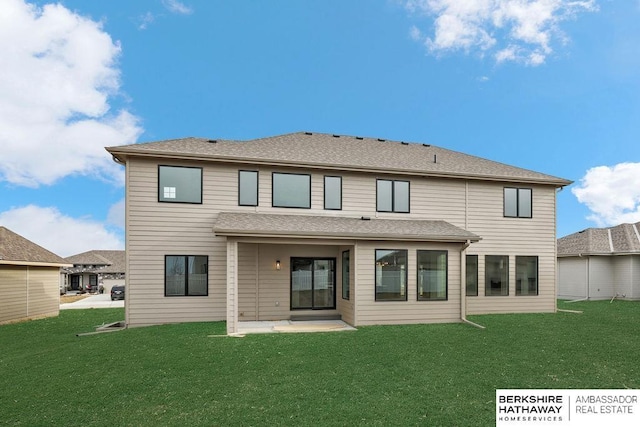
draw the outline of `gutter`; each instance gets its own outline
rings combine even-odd
[[[471,321],[466,318],[466,286],[463,287],[463,280],[466,276],[466,249],[471,245],[471,240],[467,240],[462,246],[460,250],[460,267],[461,275],[460,273],[461,282],[460,280],[461,288],[461,299],[460,297],[461,305],[460,310],[462,322],[481,329],[485,329],[485,327]]]

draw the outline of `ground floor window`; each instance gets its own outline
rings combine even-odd
[[[538,256],[516,256],[516,295],[538,295]]]
[[[509,265],[509,257],[501,255],[485,255],[485,296],[505,296],[509,295],[509,285],[508,281]]]
[[[478,255],[466,255],[466,296],[478,296]]]
[[[165,296],[208,296],[208,256],[179,255],[167,255],[165,258]]]
[[[376,249],[375,254],[376,261],[375,268],[375,301],[407,301],[407,296],[406,288],[407,286],[407,250],[398,250]]]
[[[418,288],[417,297],[418,300],[447,300],[447,263],[447,251],[431,250],[419,250],[417,253],[417,270],[418,274],[417,279]]]
[[[301,258],[291,257],[291,309],[335,309],[335,281],[336,276],[335,267],[335,258]]]
[[[350,300],[350,251],[342,251],[342,298],[346,300]]]

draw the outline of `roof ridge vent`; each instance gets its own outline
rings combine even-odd
[[[331,135],[335,138],[339,138],[341,136],[337,134],[335,134]]]
[[[356,136],[355,139],[359,140],[363,140],[363,137],[359,136]]]
[[[208,142],[211,143],[217,143],[218,141],[214,139],[209,139]]]
[[[409,145],[409,143],[407,142],[401,141],[401,144],[404,145]]]
[[[377,140],[381,142],[385,142],[386,140],[382,138],[378,138]]]
[[[304,132],[305,135],[313,135],[313,133],[311,132]]]
[[[429,147],[432,145],[423,143],[422,146],[425,147]]]

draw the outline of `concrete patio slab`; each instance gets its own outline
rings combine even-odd
[[[235,335],[257,334],[264,333],[297,333],[351,331],[357,330],[355,328],[340,320],[295,321],[287,320],[279,321],[243,321],[238,323],[238,331]]]

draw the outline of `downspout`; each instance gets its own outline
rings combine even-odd
[[[460,279],[461,289],[460,287],[461,297],[460,299],[461,303],[460,309],[461,317],[461,321],[468,324],[481,329],[485,329],[485,327],[470,321],[466,317],[466,249],[470,246],[471,242],[470,240],[467,240],[462,246],[460,250]]]

